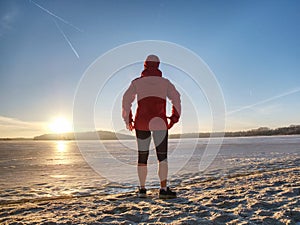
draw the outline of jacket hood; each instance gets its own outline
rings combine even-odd
[[[159,69],[160,60],[159,59],[156,55],[149,55],[146,59],[144,63],[144,69],[142,73],[141,72],[141,77],[150,76],[162,76],[162,72]]]

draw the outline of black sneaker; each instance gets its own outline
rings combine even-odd
[[[147,192],[146,194],[147,190],[144,188],[139,188],[137,195],[139,198],[146,198],[147,196]]]
[[[159,196],[160,199],[170,199],[178,197],[176,196],[176,192],[172,191],[171,191],[169,187],[167,187],[167,191],[163,190],[165,189],[160,189]]]

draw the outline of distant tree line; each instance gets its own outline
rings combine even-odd
[[[109,131],[97,131],[93,132],[83,132],[73,133],[53,134],[45,134],[32,138],[35,140],[83,140],[98,140],[99,138],[102,140],[111,140],[128,139],[132,139],[135,137],[128,135],[122,134]]]
[[[176,139],[177,138],[197,138],[220,137],[236,137],[257,136],[261,136],[284,135],[300,135],[300,125],[291,125],[288,127],[284,127],[273,129],[266,127],[262,127],[246,131],[242,131],[228,132],[222,133],[224,132],[220,132],[208,133],[210,132],[202,133],[192,133],[174,134],[170,134],[170,138]],[[80,140],[98,140],[99,138],[102,140],[110,140],[131,139],[135,139],[134,135],[129,135],[111,132],[112,131],[96,131],[94,132],[67,133],[61,134],[46,134],[34,137],[33,140],[75,140],[75,139]],[[32,140],[31,138],[0,138],[1,141],[18,140]]]
[[[231,132],[227,132],[226,131],[225,136],[230,137],[237,136],[235,137],[242,136],[263,136],[282,135],[293,135],[300,134],[300,125],[292,125],[288,127],[284,127],[273,129],[271,129],[267,127],[261,127],[257,129],[254,129],[246,131]]]
[[[288,127],[284,127],[273,129],[271,129],[267,127],[262,127],[245,131],[225,132],[226,133],[221,132],[209,133],[210,132],[202,133],[197,133],[177,134],[172,134],[171,133],[170,138],[207,138],[212,136],[215,137],[219,137],[223,136],[228,137],[236,137],[257,136],[263,136],[284,135],[295,135],[300,134],[300,125],[291,125]]]

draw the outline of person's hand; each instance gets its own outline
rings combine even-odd
[[[127,124],[126,127],[129,131],[130,131],[134,130],[134,126],[132,121],[131,123]]]
[[[175,123],[174,124],[172,120],[171,119],[168,125],[168,130],[172,128]]]

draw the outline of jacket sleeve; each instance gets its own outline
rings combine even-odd
[[[172,104],[172,114],[170,118],[173,123],[177,123],[179,120],[181,113],[181,101],[180,94],[175,87],[171,82],[169,82],[167,94],[167,96],[170,100]]]
[[[123,96],[122,103],[122,116],[125,123],[128,124],[132,122],[133,122],[131,107],[136,95],[136,90],[134,86],[133,82],[132,82],[128,89],[125,92]]]

